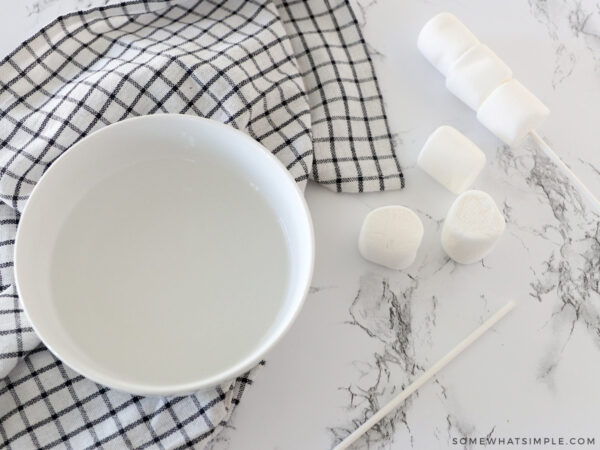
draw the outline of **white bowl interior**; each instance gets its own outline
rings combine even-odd
[[[137,118],[111,125],[83,139],[52,165],[36,187],[26,207],[19,226],[15,258],[18,290],[32,324],[46,345],[69,366],[95,381],[128,392],[149,395],[183,394],[228,380],[255,364],[291,324],[302,303],[312,275],[313,251],[312,224],[302,195],[286,169],[275,157],[246,135],[222,124],[190,116],[159,115]]]

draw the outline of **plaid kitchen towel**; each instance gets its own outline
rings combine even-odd
[[[95,384],[68,369],[40,344],[20,305],[13,279],[13,246],[19,216],[35,184],[52,162],[82,137],[106,125],[132,116],[160,113],[183,113],[213,118],[245,131],[277,155],[303,187],[309,178],[337,191],[358,192],[400,188],[403,184],[374,71],[360,29],[346,0],[152,0],[129,2],[62,16],[28,40],[0,63],[0,448],[146,448],[204,447],[229,418],[251,378],[252,372],[214,389],[181,398],[144,398],[120,393]]]

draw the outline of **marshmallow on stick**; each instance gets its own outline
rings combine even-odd
[[[520,83],[516,80],[511,80],[496,88],[483,103],[477,112],[478,120],[504,142],[509,145],[515,144],[542,123],[549,113],[548,108]]]
[[[512,78],[512,71],[494,52],[484,45],[453,15],[445,12],[435,16],[425,24],[419,35],[418,47],[423,54],[446,78],[446,85],[451,92],[477,112],[477,116],[481,123],[508,145],[513,145],[541,124],[549,113],[548,108],[522,85]]]
[[[445,76],[460,56],[465,53],[468,49],[479,43],[478,40],[456,17],[449,13],[444,12],[435,16],[426,23],[422,29],[419,35],[417,44],[420,51],[431,64]]]
[[[446,87],[456,96],[471,108],[477,111],[486,98],[500,86],[512,78],[512,71],[496,54],[483,44],[477,44],[465,52],[455,63],[448,72],[446,80]]]

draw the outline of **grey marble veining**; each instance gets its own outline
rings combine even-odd
[[[556,66],[553,81],[554,87],[572,74],[578,60],[576,53],[573,48],[574,44],[582,43],[587,50],[587,55],[595,61],[597,69],[600,69],[600,8],[597,2],[592,0],[557,2],[538,0],[528,0],[532,16],[547,28],[548,35],[554,43],[556,58]]]
[[[600,298],[598,290],[600,271],[599,218],[591,205],[587,204],[565,176],[531,141],[516,150],[499,145],[493,163],[511,183],[515,195],[506,194],[503,208],[514,244],[525,251],[519,261],[495,261],[491,270],[485,260],[477,267],[468,267],[475,277],[478,272],[493,270],[498,277],[510,282],[510,278],[502,276],[503,265],[511,264],[522,268],[529,277],[528,290],[520,292],[519,301],[543,303],[546,316],[537,333],[546,337],[546,344],[536,357],[538,362],[533,375],[539,383],[543,383],[552,395],[559,387],[552,374],[561,366],[563,353],[569,350],[568,345],[576,326],[585,331],[598,350],[600,341]],[[348,393],[347,409],[350,413],[346,426],[331,428],[334,441],[340,440],[377,410],[433,362],[420,360],[421,348],[432,343],[431,332],[436,327],[439,299],[446,297],[444,287],[451,283],[454,270],[466,270],[441,255],[428,261],[429,270],[422,266],[414,273],[387,275],[368,273],[362,276],[358,292],[348,311],[348,324],[360,328],[367,338],[379,342],[381,348],[367,360],[353,361],[357,379],[352,385],[338,387]],[[404,444],[415,446],[410,410],[418,394],[373,429],[360,444],[366,448],[386,448],[394,442],[394,436],[403,428]],[[487,430],[459,414],[450,407],[445,416],[447,427],[443,436],[436,427],[434,434],[440,443],[449,442],[452,437],[473,436],[486,436],[495,431],[495,425],[490,423]],[[488,309],[485,284],[476,287],[464,286],[463,292],[475,288],[483,305]],[[447,389],[438,378],[434,388],[442,401],[448,398]],[[541,222],[533,215],[527,218],[523,210],[539,208],[539,214],[548,213]],[[415,304],[428,304],[424,311],[413,311]],[[519,199],[518,191],[530,192],[526,201]],[[546,252],[531,250],[542,246]],[[600,373],[596,362],[594,373]]]
[[[585,87],[576,91],[583,93],[591,89],[596,90],[600,85],[600,7],[596,1],[590,0],[576,0],[560,2],[555,1],[529,0],[529,6],[532,17],[544,26],[554,49],[554,68],[551,79],[553,89],[557,90],[564,81],[582,71],[588,71],[594,79],[591,86],[588,82]],[[596,177],[600,173],[597,159],[581,155],[576,162],[588,174]]]
[[[424,369],[416,360],[412,322],[411,305],[413,301],[412,294],[418,286],[418,280],[408,275],[402,279],[395,277],[392,282],[394,286],[390,287],[390,279],[374,273],[368,273],[361,277],[359,290],[349,310],[351,320],[347,324],[358,327],[370,338],[379,341],[383,346],[382,350],[375,353],[371,361],[355,361],[353,365],[360,376],[358,383],[339,389],[346,389],[349,396],[348,410],[355,416],[351,420],[351,427],[330,429],[336,441],[341,440],[383,406],[385,402],[403,389],[409,382],[407,377],[413,377]],[[367,435],[366,445],[392,439],[398,426],[406,428],[412,442],[409,423],[407,422],[406,411],[410,406],[411,399],[383,420]]]
[[[531,296],[539,302],[552,302],[553,311],[548,325],[558,337],[542,360],[539,376],[540,380],[548,381],[557,367],[576,326],[584,327],[600,351],[600,299],[599,295],[600,267],[600,223],[598,214],[594,210],[593,205],[586,203],[564,175],[539,151],[534,151],[532,155],[533,165],[526,178],[528,185],[541,192],[544,199],[556,219],[554,223],[544,225],[538,237],[545,240],[556,249],[536,267],[532,267]]]

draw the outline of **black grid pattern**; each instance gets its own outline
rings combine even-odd
[[[360,192],[396,189],[405,186],[399,164],[395,155],[393,142],[371,58],[356,19],[346,0],[329,0],[321,1],[289,0],[278,2],[280,14],[292,44],[308,97],[310,107],[314,157],[311,178],[339,192]]]
[[[251,375],[256,369],[224,385],[193,395],[177,397],[144,397],[134,396],[112,390],[94,383],[66,367],[41,345],[28,353],[0,385],[0,443],[14,449],[34,449],[63,448],[83,449],[92,448],[114,449],[131,448],[200,448],[224,426],[243,394],[245,386],[252,383]]]
[[[20,305],[13,279],[13,247],[19,216],[32,190],[44,171],[66,150],[84,136],[107,125],[129,117],[159,113],[181,113],[213,118],[245,131],[278,156],[302,186],[310,178],[338,191],[355,192],[400,188],[403,183],[371,61],[357,23],[346,0],[147,0],[97,8],[64,16],[51,23],[0,62],[0,447],[16,448],[151,448],[203,447],[229,418],[252,374],[195,395],[173,398],[145,398],[119,393],[90,382],[63,365],[41,345]]]

